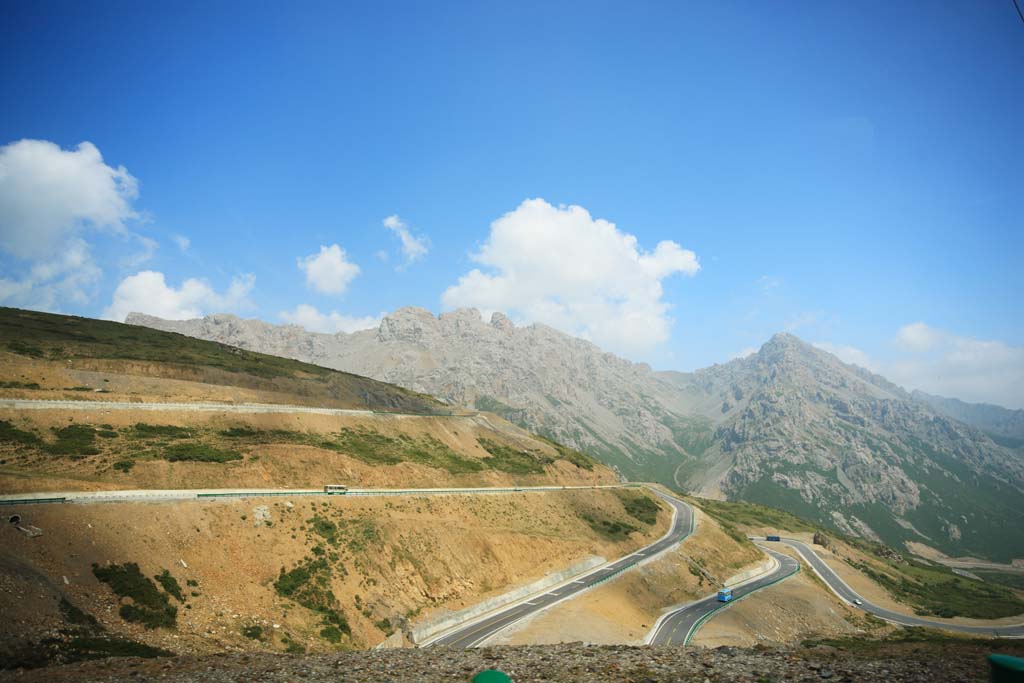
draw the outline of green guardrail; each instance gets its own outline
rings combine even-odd
[[[722,603],[715,609],[707,613],[695,622],[688,633],[683,643],[684,646],[689,644],[692,638],[703,625],[708,620],[716,614],[739,601],[786,579],[795,574],[800,572],[799,564],[794,571],[787,574],[772,581],[728,602]]]
[[[62,503],[66,502],[66,497],[54,497],[52,498],[13,499],[8,499],[0,500],[0,506],[28,505],[31,504],[43,504]]]
[[[351,490],[343,492],[328,492],[317,490],[299,491],[237,492],[207,493],[196,493],[197,498],[255,497],[290,496],[387,496],[460,494],[533,492],[548,491],[562,491],[563,487],[533,487],[462,489],[416,490],[371,490],[367,491]]]

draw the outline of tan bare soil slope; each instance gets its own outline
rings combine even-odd
[[[557,492],[471,496],[262,498],[209,502],[38,506],[18,511],[44,534],[30,539],[6,524],[0,531],[0,613],[0,630],[6,653],[54,634],[61,623],[60,598],[95,617],[105,632],[179,652],[268,649],[317,651],[372,647],[391,633],[443,609],[460,609],[593,555],[611,558],[626,554],[666,532],[670,515],[663,505],[652,524],[633,517],[622,502],[637,492]],[[98,572],[138,565],[137,583],[151,583],[160,604],[177,612],[170,623],[149,629],[131,614],[130,606],[144,605],[138,596],[118,599],[113,586],[97,580]],[[607,534],[613,521],[632,533]],[[174,582],[155,580],[166,571]],[[174,597],[174,586],[181,590],[181,601]]]
[[[695,562],[717,581],[724,581],[740,570],[760,561],[763,555],[749,542],[745,543],[729,535],[713,520],[697,511],[698,525],[693,535],[678,548],[635,571],[588,592],[579,598],[562,603],[500,634],[490,644],[545,644],[579,641],[605,644],[641,642],[665,608],[712,593],[715,587],[694,566]]]
[[[798,644],[806,639],[840,637],[866,634],[881,635],[892,628],[880,620],[868,618],[862,613],[854,612],[841,601],[804,565],[799,573],[781,582],[757,592],[734,603],[707,621],[692,639],[691,644],[708,647]],[[798,554],[780,546],[778,550],[799,559]]]

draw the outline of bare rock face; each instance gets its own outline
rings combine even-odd
[[[191,321],[166,321],[133,313],[126,321],[360,374],[439,397],[451,404],[494,412],[532,431],[587,451],[632,479],[652,480],[705,495],[750,500],[786,509],[830,528],[899,546],[908,539],[931,545],[951,555],[974,554],[1006,560],[1024,556],[1024,526],[1019,524],[1019,510],[1024,508],[1024,458],[974,428],[941,413],[881,377],[848,364],[787,334],[776,335],[754,355],[691,373],[659,372],[604,352],[592,344],[539,324],[517,327],[500,312],[485,321],[475,309],[462,309],[436,316],[421,308],[403,308],[385,317],[377,329],[330,335],[219,314]]]

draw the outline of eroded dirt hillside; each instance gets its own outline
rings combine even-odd
[[[212,502],[39,506],[21,511],[26,521],[44,530],[42,536],[30,539],[5,524],[0,551],[0,610],[5,656],[58,634],[60,628],[78,636],[91,634],[90,618],[104,633],[179,652],[212,652],[250,650],[309,651],[373,647],[390,634],[444,609],[459,609],[595,555],[612,559],[647,543],[667,531],[670,514],[662,504],[655,519],[633,517],[625,504],[643,492],[596,490],[583,492],[521,493],[476,496],[251,498]]]

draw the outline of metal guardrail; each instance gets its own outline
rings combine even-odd
[[[724,603],[704,615],[694,623],[683,642],[683,646],[688,645],[691,639],[704,624],[708,620],[719,612],[725,609],[743,599],[780,582],[801,571],[800,570],[799,562],[795,570],[784,575],[739,597]]]
[[[31,504],[38,504],[61,503],[67,502],[65,497],[55,497],[53,498],[42,498],[20,499],[0,499],[0,506],[9,506]]]

